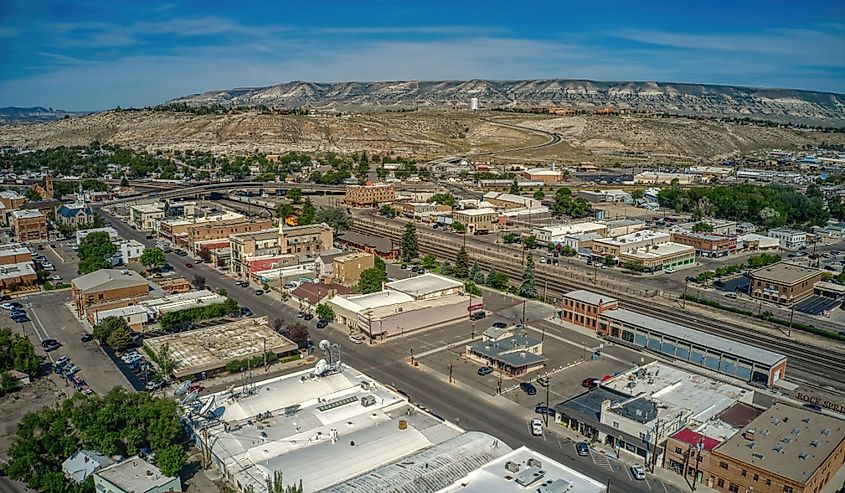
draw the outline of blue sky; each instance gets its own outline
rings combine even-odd
[[[179,96],[208,90],[267,85],[294,80],[318,81],[487,78],[494,79],[561,78],[604,80],[649,80],[795,88],[845,93],[845,1],[697,1],[578,1],[530,2],[508,1],[356,1],[188,1],[184,2],[55,0],[0,0],[0,106],[45,106],[73,110],[91,110],[156,104]]]

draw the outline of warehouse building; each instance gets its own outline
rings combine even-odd
[[[81,317],[87,306],[118,300],[142,298],[150,292],[150,286],[147,280],[139,274],[131,270],[103,269],[76,278],[71,281],[72,296],[77,311],[77,315]]]

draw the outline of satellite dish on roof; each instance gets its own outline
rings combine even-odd
[[[324,359],[320,359],[317,363],[313,371],[314,375],[321,375],[327,371],[329,367],[329,366],[328,362]]]
[[[191,380],[187,380],[183,382],[174,390],[174,396],[180,396],[185,394],[189,389],[191,385]]]
[[[204,415],[208,413],[211,409],[213,406],[215,402],[215,398],[213,395],[202,407],[199,413],[200,415]]]
[[[327,352],[329,349],[331,345],[329,341],[324,339],[320,341],[319,346],[319,347],[322,351]]]
[[[182,402],[183,405],[186,405],[192,402],[197,400],[198,396],[198,392],[195,391],[188,394]]]

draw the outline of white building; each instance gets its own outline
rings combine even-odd
[[[770,229],[767,233],[769,237],[779,240],[781,248],[789,250],[798,250],[807,246],[807,242],[806,233],[799,230],[788,228],[778,228],[776,229]]]
[[[127,240],[122,238],[117,241],[114,241],[117,250],[115,254],[112,258],[112,262],[115,266],[124,265],[133,262],[138,262],[145,248],[143,244],[136,240]]]
[[[253,387],[238,388],[204,397],[185,418],[198,445],[209,444],[212,465],[240,492],[265,493],[275,471],[284,471],[284,485],[301,485],[308,492],[370,492],[399,491],[402,485],[413,485],[422,478],[436,491],[458,480],[468,470],[474,469],[510,451],[505,443],[497,444],[495,437],[477,432],[465,433],[455,425],[437,418],[409,404],[403,396],[352,368],[339,365],[336,358],[328,356],[314,368],[260,382]],[[444,465],[428,468],[425,464],[446,456],[451,458]],[[372,490],[373,481],[388,481],[389,488]],[[211,421],[199,412],[204,405],[216,416]],[[202,439],[204,427],[209,440]]]
[[[104,232],[108,234],[109,238],[113,241],[119,237],[118,232],[114,228],[110,227],[104,227],[102,228],[95,228],[84,230],[79,230],[75,232],[76,238],[76,244],[79,245],[86,236],[92,233],[99,232]]]
[[[157,318],[165,313],[183,310],[203,306],[207,306],[226,302],[226,297],[213,292],[207,289],[193,291],[169,295],[160,298],[140,301],[139,305],[145,308],[151,318]]]
[[[136,330],[140,330],[143,325],[147,324],[150,320],[150,316],[148,310],[144,307],[140,305],[130,305],[130,306],[98,311],[94,313],[94,325],[98,324],[108,317],[116,317],[123,318],[128,323],[130,327]]]
[[[178,492],[182,491],[181,481],[179,477],[171,477],[164,475],[158,467],[135,455],[123,461],[103,468],[94,473],[94,488],[97,493],[155,493]]]
[[[582,223],[562,224],[555,226],[534,228],[531,233],[540,244],[554,243],[565,243],[566,236],[576,236],[593,233],[603,235],[608,227],[604,224],[589,222]]]

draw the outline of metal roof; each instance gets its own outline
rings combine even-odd
[[[567,298],[597,306],[600,304],[614,303],[618,301],[611,296],[603,295],[584,290],[575,290],[565,294],[564,297]]]
[[[141,285],[148,285],[148,281],[138,273],[134,271],[126,269],[122,270],[114,269],[103,269],[75,278],[71,282],[79,292],[84,293],[111,290]]]
[[[483,432],[467,432],[434,446],[432,446],[334,486],[319,491],[319,493],[404,493],[431,493],[446,488],[479,468],[511,451],[510,446]]]
[[[385,285],[388,289],[401,292],[414,297],[424,296],[442,291],[463,287],[463,283],[442,276],[430,273],[427,273],[422,275],[408,278],[388,283]]]
[[[784,355],[736,341],[726,339],[681,325],[623,309],[603,311],[602,316],[610,319],[619,321],[625,324],[643,328],[653,333],[657,333],[675,338],[679,341],[685,341],[694,345],[724,353],[769,366],[773,366],[787,358]]]

